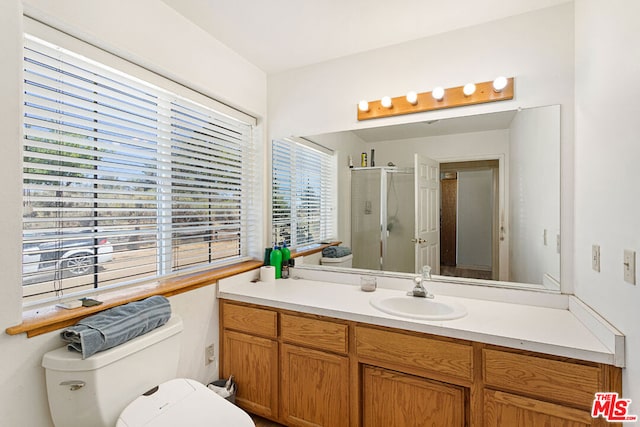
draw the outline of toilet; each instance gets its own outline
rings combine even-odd
[[[180,337],[183,327],[181,318],[174,315],[165,325],[116,347],[95,354],[83,360],[80,353],[67,350],[66,346],[44,354],[42,365],[45,369],[49,406],[53,422],[56,427],[164,427],[182,425],[193,427],[255,427],[247,413],[195,380],[176,377],[180,351]]]

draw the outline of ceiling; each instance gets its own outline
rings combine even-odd
[[[268,74],[279,72],[450,31],[564,3],[570,0],[320,0],[161,0],[165,3]]]

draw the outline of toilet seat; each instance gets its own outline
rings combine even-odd
[[[116,427],[173,427],[183,425],[191,427],[224,427],[228,426],[239,427],[254,427],[254,424],[248,414],[233,404],[198,382],[190,379],[174,379],[159,385],[157,390],[138,397],[125,408],[118,419]]]

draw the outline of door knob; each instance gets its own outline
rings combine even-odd
[[[425,240],[420,238],[416,239],[417,238],[413,238],[412,237],[411,242],[421,244],[428,242]]]

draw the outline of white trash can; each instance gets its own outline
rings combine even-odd
[[[350,254],[345,256],[336,258],[321,257],[320,261],[321,265],[324,265],[336,267],[343,267],[352,268],[352,259],[354,255]]]

